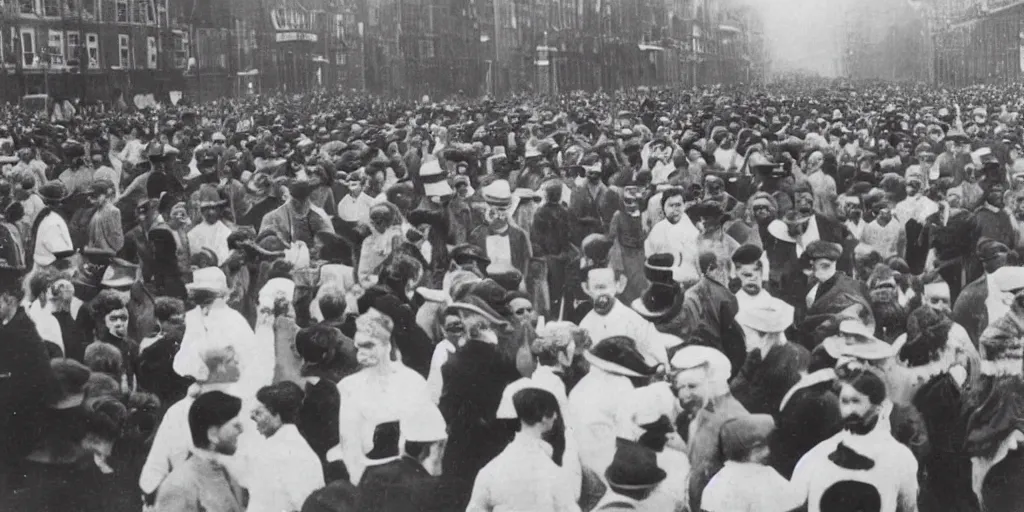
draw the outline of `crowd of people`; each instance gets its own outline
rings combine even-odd
[[[828,82],[803,78],[770,85],[577,93],[554,97],[409,102],[323,92],[136,110],[70,113],[57,120],[10,107],[0,111],[0,472],[0,510],[281,512],[544,511],[813,512],[1012,511],[1024,503],[1024,333],[1024,96],[1019,86],[980,86],[951,91],[906,84]]]

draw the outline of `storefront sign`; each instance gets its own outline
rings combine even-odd
[[[318,38],[317,34],[301,32],[281,32],[276,34],[276,42],[287,42],[302,41],[317,42]]]

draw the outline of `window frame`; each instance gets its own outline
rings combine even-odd
[[[118,34],[118,64],[117,69],[127,70],[132,69],[131,54],[131,39],[129,34]]]
[[[72,60],[77,60],[80,68],[82,59],[80,54],[82,46],[82,41],[80,32],[76,30],[70,30],[65,33],[66,54],[66,58],[65,62],[66,64]],[[71,41],[73,35],[77,42],[73,46]]]
[[[60,30],[49,29],[47,35],[47,54],[49,58],[49,67],[64,67],[67,61],[66,54],[66,44],[65,33]],[[54,52],[55,49],[59,49],[59,54]]]
[[[36,61],[38,59],[38,43],[35,31],[34,29],[27,27],[22,27],[18,29],[19,46],[20,44],[21,62],[22,66],[26,68],[37,68]],[[31,54],[33,57],[32,62],[26,62],[26,57],[30,52],[26,52],[25,35],[27,34],[31,36],[32,48]]]
[[[159,57],[159,45],[156,36],[147,36],[146,40],[147,56],[147,69],[154,70],[158,69]]]
[[[88,69],[101,69],[101,57],[99,43],[99,37],[98,33],[86,33],[85,44],[86,51],[85,55]],[[94,62],[92,53],[95,49],[95,60]]]
[[[114,0],[115,13],[114,19],[116,23],[126,24],[131,22],[131,12],[129,0]],[[123,13],[124,15],[123,20],[121,14],[122,14],[121,7],[124,7]]]

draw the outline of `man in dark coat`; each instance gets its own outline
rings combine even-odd
[[[711,252],[703,252],[698,257],[702,278],[692,287],[685,291],[683,302],[683,313],[689,320],[678,334],[686,343],[708,346],[719,350],[729,358],[734,373],[742,368],[746,354],[742,329],[736,321],[736,315],[739,309],[737,299],[724,284],[719,282],[713,276],[717,274],[718,256]]]
[[[810,262],[814,284],[805,297],[807,308],[802,319],[798,320],[798,333],[800,343],[810,350],[822,341],[816,331],[821,324],[853,306],[860,305],[866,311],[871,311],[865,284],[853,279],[837,269],[838,263],[842,255],[842,250],[839,245],[821,240],[817,240],[809,244],[803,256]]]
[[[508,425],[495,417],[505,387],[520,377],[514,366],[508,364],[498,350],[498,335],[495,330],[507,329],[507,324],[485,301],[471,294],[461,302],[454,303],[450,308],[458,312],[466,325],[466,343],[456,351],[442,368],[443,386],[439,407],[449,426],[449,440],[444,457],[443,473],[464,483],[468,492],[479,470],[502,451],[512,437],[513,431]]]
[[[34,324],[20,304],[23,294],[21,283],[23,272],[16,269],[0,268],[0,343],[0,406],[4,412],[0,418],[0,432],[4,433],[0,448],[0,476],[4,475],[12,462],[27,454],[34,446],[34,441],[40,426],[35,423],[56,390],[50,367],[48,354]]]
[[[808,374],[787,392],[780,403],[776,417],[776,431],[770,439],[770,465],[788,480],[801,457],[822,441],[831,437],[841,430],[842,426],[838,395],[834,388],[835,373],[832,367],[833,361],[822,349],[811,355],[808,367]]]
[[[1009,249],[1005,244],[986,238],[982,238],[977,245],[975,253],[980,261],[985,274],[965,287],[955,301],[952,311],[952,317],[954,321],[964,327],[973,342],[977,345],[979,337],[988,325],[990,320],[986,302],[989,295],[989,276],[1000,268],[1006,265],[1006,259]]]
[[[543,259],[546,265],[548,289],[551,289],[549,311],[556,312],[560,310],[562,299],[560,291],[564,288],[566,282],[568,266],[576,253],[569,235],[575,227],[569,211],[561,202],[562,186],[560,182],[551,181],[544,188],[546,202],[538,208],[535,214],[531,231],[531,237],[534,257]]]
[[[776,414],[784,396],[800,379],[801,374],[806,370],[810,355],[804,347],[787,341],[784,332],[792,325],[794,308],[779,299],[769,298],[740,309],[736,321],[744,328],[746,345],[748,352],[744,365],[730,384],[733,395],[751,414]]]
[[[981,182],[985,195],[984,203],[974,211],[972,241],[974,247],[983,238],[988,238],[1004,244],[1008,247],[1016,247],[1018,236],[1009,212],[1005,209],[1004,195],[1006,190],[1005,186],[1001,181],[995,182],[986,179]],[[970,282],[980,277],[983,274],[979,259],[975,258],[966,262],[966,282]]]
[[[523,229],[510,222],[510,214],[514,211],[513,198],[507,181],[498,180],[483,189],[482,193],[487,203],[487,225],[476,227],[470,234],[470,243],[480,247],[491,262],[500,267],[513,267],[524,276],[524,280],[529,279],[528,265],[532,256],[532,249],[529,238]]]
[[[603,233],[607,231],[614,213],[622,209],[622,201],[618,193],[608,188],[601,180],[602,171],[600,161],[594,161],[592,156],[590,160],[584,160],[582,165],[586,171],[587,184],[573,192],[568,209],[581,224],[581,231],[576,234],[576,239],[581,240],[587,235],[593,233]]]

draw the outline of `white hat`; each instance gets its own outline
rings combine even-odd
[[[193,271],[193,282],[185,285],[188,291],[199,290],[204,290],[224,293],[229,290],[226,280],[226,276],[220,268],[214,267],[207,267]]]
[[[422,402],[401,416],[399,423],[399,430],[404,441],[419,442],[433,442],[448,439],[447,426],[445,420],[437,406],[428,402]]]
[[[675,398],[667,382],[657,382],[633,390],[629,397],[628,406],[633,423],[637,425],[646,425],[656,422],[663,416],[672,417]]]
[[[512,207],[512,191],[508,180],[496,180],[483,188],[482,191],[485,201],[491,205],[505,207]]]
[[[226,141],[226,138],[224,134],[220,132],[215,132],[211,137],[211,141]]]
[[[767,301],[759,303],[740,309],[736,316],[736,321],[741,325],[760,332],[771,333],[778,333],[783,332],[793,323],[794,313],[794,307],[777,298],[771,297]]]
[[[260,307],[269,308],[273,308],[276,299],[281,298],[286,299],[290,304],[294,299],[294,294],[296,286],[293,280],[282,278],[273,278],[268,281],[259,292],[258,303]]]
[[[452,195],[453,191],[447,180],[446,174],[442,169],[439,160],[433,157],[428,157],[426,162],[423,163],[420,170],[420,179],[424,186],[425,195],[429,197],[442,197]]]
[[[732,368],[731,363],[727,357],[720,351],[710,347],[698,345],[689,345],[681,349],[675,353],[670,362],[670,366],[675,370],[686,370],[696,368],[703,365],[709,365],[713,373],[728,378]]]
[[[1024,288],[1024,267],[1010,266],[1004,266],[997,270],[992,275],[992,279],[997,285],[1002,292],[1010,292]]]

